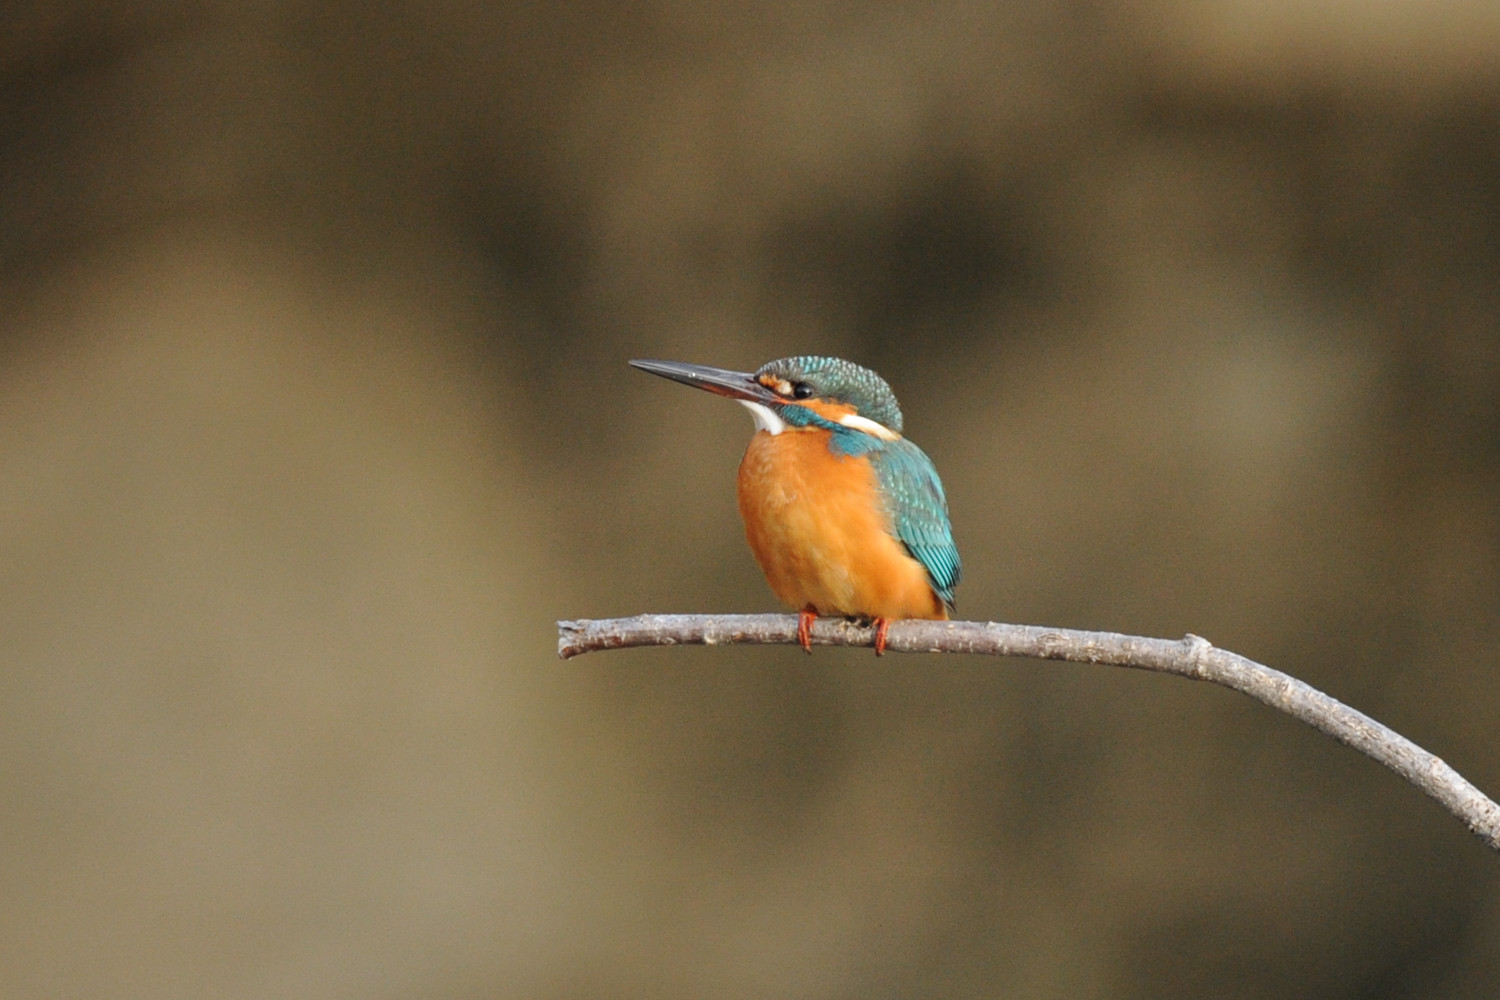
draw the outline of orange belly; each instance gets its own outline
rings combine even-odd
[[[892,532],[889,518],[878,498],[876,474],[867,459],[833,454],[828,447],[828,431],[791,429],[775,435],[760,430],[754,435],[739,468],[738,497],[750,547],[776,596],[797,610],[811,605],[819,614],[895,619],[902,618],[947,619],[946,608],[929,583],[925,568],[907,552]]]

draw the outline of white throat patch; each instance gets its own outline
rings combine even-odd
[[[787,429],[786,423],[773,411],[765,405],[754,401],[739,399],[740,403],[750,410],[757,430],[762,430],[774,435],[779,434]]]

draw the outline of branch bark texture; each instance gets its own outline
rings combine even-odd
[[[1101,664],[1172,674],[1229,687],[1289,715],[1380,762],[1436,800],[1495,851],[1500,852],[1500,807],[1443,761],[1391,729],[1297,679],[1191,635],[1179,640],[998,623],[902,620],[891,623],[886,649],[906,653],[969,653]],[[644,615],[631,618],[558,622],[560,658],[566,659],[592,651],[648,645],[796,644],[797,616],[767,613],[763,615]],[[813,623],[812,642],[817,645],[872,646],[875,629],[845,619],[824,617]]]

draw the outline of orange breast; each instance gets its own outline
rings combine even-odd
[[[876,474],[867,459],[833,454],[828,447],[828,431],[813,429],[790,429],[774,435],[761,431],[754,435],[739,469],[738,502],[751,548],[776,596],[793,608],[813,607],[818,613],[868,617],[946,619],[946,609],[931,587],[924,567],[909,554],[894,535],[878,494]]]

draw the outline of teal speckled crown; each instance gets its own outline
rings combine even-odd
[[[819,356],[796,356],[768,362],[755,372],[757,377],[768,374],[794,383],[801,382],[811,386],[814,396],[851,404],[859,415],[877,422],[898,433],[902,431],[903,419],[898,403],[888,383],[873,371],[843,359]]]

